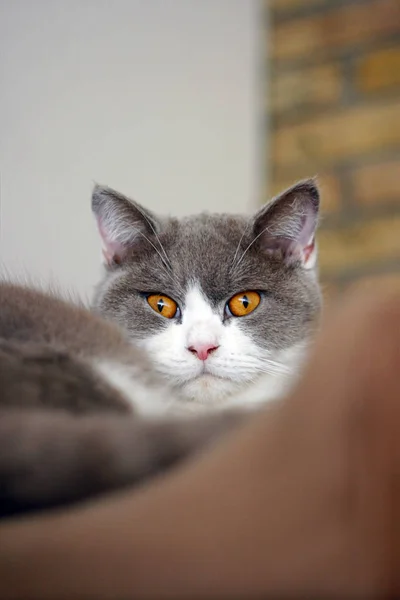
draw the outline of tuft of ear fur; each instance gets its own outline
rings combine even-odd
[[[103,244],[103,255],[108,266],[114,266],[123,263],[128,251],[138,242],[145,238],[156,235],[160,227],[155,216],[136,202],[106,186],[95,185],[92,194],[92,210],[96,218],[98,228]]]
[[[254,218],[253,233],[259,245],[267,252],[280,252],[286,263],[300,262],[304,268],[314,268],[316,261],[315,235],[318,224],[320,197],[318,187],[315,179],[308,179],[297,183],[275,198],[258,212]]]

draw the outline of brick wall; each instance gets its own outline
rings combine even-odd
[[[323,219],[319,236],[321,276],[327,290],[331,293],[343,289],[356,279],[367,277],[374,285],[382,276],[400,286],[400,0],[268,0],[265,4],[269,14],[270,29],[265,50],[269,62],[270,80],[268,101],[271,144],[268,160],[269,181],[268,198],[299,178],[319,174],[323,197]]]

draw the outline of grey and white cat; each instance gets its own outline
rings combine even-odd
[[[0,286],[0,516],[67,503],[139,482],[203,448],[240,423],[251,407],[281,395],[295,372],[317,321],[320,299],[316,273],[315,233],[320,198],[314,180],[299,183],[250,218],[222,215],[201,215],[185,219],[157,218],[135,203],[107,188],[95,187],[92,204],[104,245],[107,273],[97,290],[94,312],[51,295],[3,282]],[[206,415],[186,414],[206,409]],[[240,405],[240,410],[219,410]]]
[[[103,242],[106,274],[95,295],[94,307],[102,315],[118,324],[136,344],[146,350],[156,370],[194,410],[208,407],[256,404],[280,397],[286,391],[305,356],[307,344],[315,326],[320,307],[320,292],[317,278],[315,234],[318,220],[319,194],[314,180],[306,180],[292,187],[251,217],[201,214],[179,220],[156,216],[135,202],[110,189],[97,186],[93,192],[92,205]],[[118,375],[109,369],[106,375],[117,383]],[[152,410],[150,405],[141,408]]]

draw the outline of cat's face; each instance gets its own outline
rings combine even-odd
[[[313,181],[307,181],[297,185],[252,217],[202,214],[180,220],[156,217],[135,203],[107,188],[96,188],[93,197],[93,207],[104,243],[107,273],[96,294],[95,306],[105,316],[116,322],[126,330],[131,339],[146,349],[157,370],[189,400],[202,403],[218,403],[268,373],[272,379],[287,376],[314,326],[319,309],[320,299],[315,270],[315,254],[314,239],[318,210],[318,193]]]

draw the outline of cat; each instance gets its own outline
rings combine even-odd
[[[103,246],[105,274],[95,293],[92,309],[125,330],[128,338],[147,352],[155,369],[194,411],[224,406],[257,405],[283,396],[293,383],[307,354],[306,349],[318,322],[321,300],[317,269],[317,251],[315,241],[319,212],[319,192],[315,179],[298,182],[250,217],[221,214],[202,214],[182,219],[159,217],[132,200],[107,187],[95,186],[92,197],[92,204]],[[117,383],[118,376],[109,369],[107,375]]]
[[[244,411],[225,411],[197,417],[185,414],[184,407],[175,393],[157,377],[144,353],[127,341],[119,329],[82,306],[75,305],[51,294],[2,281],[0,285],[0,517],[46,509],[87,499],[98,494],[138,483],[205,447],[241,422],[246,415]],[[158,417],[144,417],[135,407],[159,402]],[[113,383],[116,372],[122,374],[125,388],[122,393]],[[110,379],[105,376],[111,368],[114,374]]]
[[[4,282],[0,284],[0,517],[86,500],[100,493],[136,484],[216,442],[264,402],[281,397],[296,374],[318,320],[320,297],[316,268],[315,234],[318,222],[319,194],[314,179],[296,184],[252,216],[200,215],[180,220],[158,217],[109,188],[95,186],[92,205],[104,246],[106,275],[96,290],[92,311],[43,292]]]

